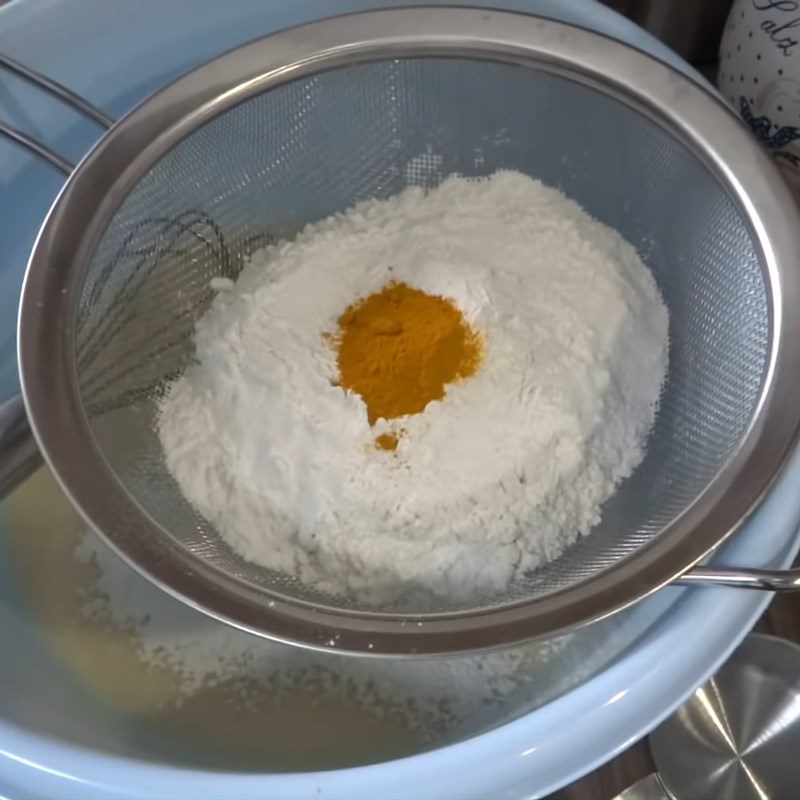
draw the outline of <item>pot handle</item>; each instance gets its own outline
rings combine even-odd
[[[800,568],[780,570],[749,568],[731,568],[695,567],[674,581],[674,585],[691,586],[719,586],[777,592],[800,591]]]
[[[0,499],[8,494],[42,464],[42,459],[31,431],[28,421],[22,397],[18,395],[0,405]]]
[[[613,800],[673,800],[673,797],[666,788],[657,773],[653,773],[641,779],[616,796]]]

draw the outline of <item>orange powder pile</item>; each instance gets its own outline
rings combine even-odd
[[[399,442],[399,437],[397,434],[389,433],[384,433],[377,436],[375,440],[375,444],[378,449],[392,451],[396,449]]]
[[[359,394],[366,403],[370,425],[381,418],[389,419],[422,412],[431,401],[444,398],[446,384],[473,375],[481,361],[481,343],[477,334],[471,330],[458,308],[449,299],[428,294],[405,284],[392,282],[381,290],[357,301],[346,309],[338,319],[338,332],[333,338],[336,346],[339,371],[339,385]],[[398,441],[396,434],[382,434],[375,439],[377,448],[394,451]]]

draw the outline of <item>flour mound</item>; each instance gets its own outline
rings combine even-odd
[[[317,589],[382,603],[417,585],[454,599],[502,589],[524,573],[552,559],[598,522],[600,506],[642,460],[645,439],[652,425],[667,363],[668,315],[654,281],[632,246],[555,190],[517,172],[500,172],[480,181],[451,177],[431,191],[412,187],[387,200],[368,201],[305,228],[296,238],[255,252],[232,287],[223,287],[195,329],[196,361],[166,391],[157,424],[168,467],[187,499],[245,559],[295,576]],[[451,299],[482,338],[485,357],[475,376],[450,385],[443,400],[430,403],[422,413],[370,426],[362,398],[336,386],[336,357],[324,335],[335,330],[337,317],[356,299],[378,291],[393,280]],[[375,449],[375,436],[400,427],[403,432],[395,452]]]

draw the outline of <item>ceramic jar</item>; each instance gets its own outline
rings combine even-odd
[[[772,152],[794,189],[800,193],[800,0],[735,0],[722,37],[719,58],[718,87],[723,96],[729,101],[758,138]]]

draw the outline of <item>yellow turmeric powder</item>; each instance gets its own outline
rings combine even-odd
[[[349,306],[338,319],[339,331],[333,338],[336,345],[340,385],[359,394],[366,403],[370,425],[381,418],[390,419],[423,411],[429,402],[444,398],[446,384],[473,374],[479,365],[481,357],[481,339],[467,324],[458,308],[446,298],[431,295],[403,283],[394,282]],[[375,442],[380,449],[394,450],[397,445],[397,436],[383,433]]]
[[[375,444],[378,449],[382,450],[393,451],[397,448],[399,441],[398,435],[393,433],[385,433],[378,435],[375,439]]]

